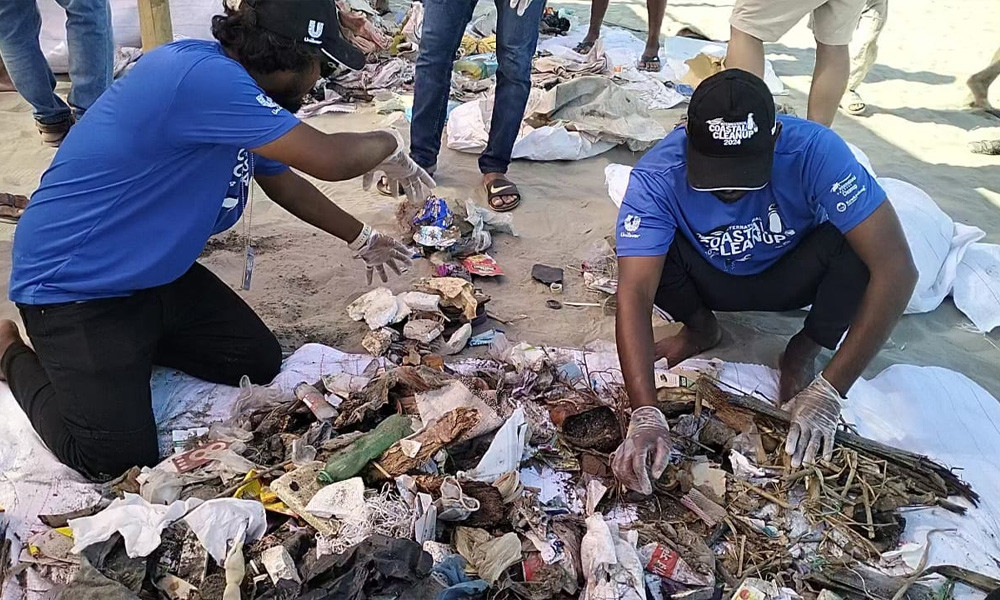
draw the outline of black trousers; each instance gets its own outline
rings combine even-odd
[[[0,365],[14,396],[45,443],[61,461],[95,480],[114,476],[134,466],[152,466],[158,462],[157,431],[151,404],[150,378],[153,364],[172,367],[209,382],[236,385],[244,374],[257,384],[269,383],[279,372],[282,352],[275,337],[250,307],[231,289],[206,268],[196,263],[188,272],[170,284],[137,292],[131,296],[57,305],[18,305],[35,352],[22,343],[11,346],[3,355]]]
[[[834,349],[854,319],[869,280],[868,269],[835,226],[825,222],[806,236],[797,246],[761,274],[742,276],[726,273],[713,266],[682,235],[676,235],[668,254],[655,300],[656,305],[670,314],[676,321],[687,322],[699,309],[728,312],[753,311],[788,311],[812,305],[804,324],[804,332],[811,340],[828,349]]]

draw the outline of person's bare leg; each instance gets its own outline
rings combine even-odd
[[[782,406],[790,400],[799,392],[809,385],[817,375],[816,359],[822,348],[801,331],[790,339],[785,350],[779,359],[779,401]]]
[[[4,355],[9,347],[14,344],[24,342],[14,321],[5,319],[0,321],[0,358]],[[7,381],[6,373],[0,373],[0,381]]]
[[[7,71],[1,57],[0,60],[0,92],[7,92],[16,91],[15,87]]]
[[[643,55],[647,57],[658,56],[660,47],[660,36],[667,0],[647,0],[648,26],[647,40]]]
[[[732,68],[744,70],[763,78],[764,72],[764,50],[763,41],[731,26],[731,35],[724,65],[727,69]]]
[[[604,19],[611,0],[592,0],[590,18],[590,23],[588,32],[583,40],[583,43],[593,43],[600,37],[600,33]]]
[[[846,89],[850,67],[850,53],[847,45],[832,46],[817,42],[816,59],[808,101],[807,119],[827,126],[831,126],[842,98]]]
[[[717,346],[721,342],[722,332],[714,313],[710,310],[703,308],[684,323],[682,329],[675,335],[656,341],[654,347],[654,354],[656,359],[665,358],[671,367],[690,357]]]
[[[972,75],[967,81],[967,85],[972,95],[968,101],[968,106],[975,108],[979,108],[1000,116],[1000,112],[993,108],[988,99],[988,91],[990,86],[1000,75],[1000,48],[998,48],[991,60],[991,64],[984,69]]]

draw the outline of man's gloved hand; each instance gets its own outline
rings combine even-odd
[[[510,0],[510,8],[517,11],[518,16],[523,16],[529,6],[533,0]]]
[[[653,492],[651,480],[659,479],[668,465],[672,446],[667,422],[661,411],[653,406],[644,406],[633,410],[626,438],[612,456],[611,464],[614,474],[623,485],[632,490],[647,495]]]
[[[392,130],[385,130],[393,135],[397,143],[396,149],[376,167],[364,175],[362,181],[364,190],[369,190],[380,172],[384,175],[390,190],[395,195],[398,189],[402,188],[411,203],[422,204],[430,194],[430,190],[436,186],[432,177],[409,157],[404,143],[398,131]]]
[[[371,284],[373,280],[373,273],[377,272],[382,282],[387,282],[386,265],[398,276],[413,263],[408,249],[393,238],[384,235],[367,225],[364,225],[358,237],[348,245],[350,249],[355,251],[355,257],[363,260],[367,268],[366,273],[367,284]]]
[[[841,395],[820,373],[810,384],[787,403],[784,408],[791,413],[792,421],[786,441],[785,452],[792,456],[792,467],[798,467],[802,464],[813,464],[822,444],[822,459],[827,460],[832,459],[835,436],[841,409]]]

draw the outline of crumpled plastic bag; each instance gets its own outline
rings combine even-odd
[[[75,543],[71,552],[78,553],[90,545],[109,540],[116,532],[123,536],[127,555],[132,558],[149,556],[160,544],[162,531],[172,523],[178,520],[194,508],[202,504],[202,500],[194,498],[181,502],[177,501],[169,505],[155,505],[148,502],[139,495],[126,493],[123,498],[117,499],[101,512],[91,516],[70,520],[68,524],[73,533]]]
[[[438,519],[445,521],[463,521],[480,508],[480,502],[474,498],[465,496],[459,482],[453,477],[446,477],[442,482],[440,490],[441,497],[435,503]]]
[[[208,552],[219,565],[223,564],[235,544],[243,545],[260,539],[266,531],[266,518],[264,506],[259,501],[230,498],[218,498],[202,503],[187,514],[184,520]]]
[[[599,512],[586,518],[587,532],[581,541],[581,552],[582,570],[586,577],[586,598],[614,598],[622,600],[645,600],[645,588],[643,566],[636,549],[634,541],[622,539],[618,534],[616,525],[609,525]],[[629,533],[637,538],[637,532]]]
[[[521,543],[517,533],[510,532],[496,538],[483,529],[464,527],[457,527],[456,532],[456,547],[458,551],[476,570],[481,578],[492,585],[505,570],[521,560]]]
[[[524,408],[519,406],[498,431],[487,450],[475,468],[469,471],[458,473],[460,478],[486,482],[491,484],[506,473],[519,468],[529,430],[526,420]]]

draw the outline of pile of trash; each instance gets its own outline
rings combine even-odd
[[[19,562],[65,584],[55,598],[277,599],[456,598],[722,598],[794,599],[832,591],[848,598],[864,598],[869,590],[890,590],[873,596],[888,599],[906,583],[910,598],[931,598],[928,587],[881,573],[880,553],[894,547],[905,524],[904,507],[937,506],[963,511],[949,496],[977,502],[976,494],[948,470],[927,459],[841,432],[833,461],[808,468],[789,470],[781,448],[789,415],[755,398],[726,392],[717,384],[720,361],[690,361],[676,368],[655,370],[658,399],[674,433],[675,449],[668,469],[647,498],[620,489],[609,467],[609,455],[622,441],[627,412],[624,389],[607,367],[523,343],[513,344],[496,332],[485,357],[447,365],[428,353],[401,365],[376,357],[358,374],[328,372],[315,382],[300,382],[291,393],[245,382],[229,418],[204,429],[175,432],[176,453],[153,468],[135,469],[103,486],[104,500],[72,514],[40,516],[49,528],[26,541]],[[438,306],[473,314],[460,296],[437,296]],[[412,310],[423,299],[406,293],[397,297]]]

